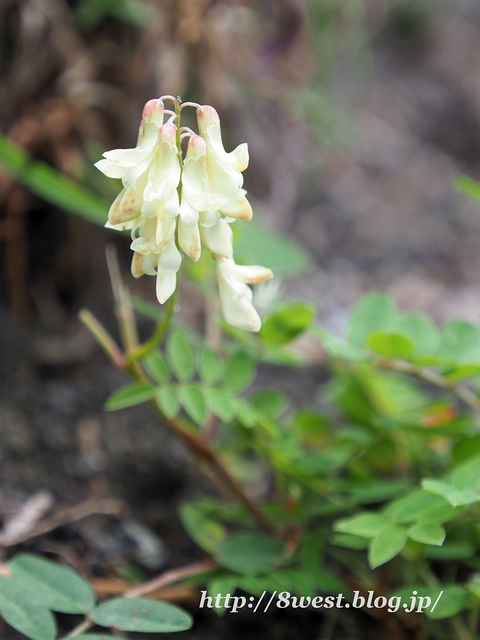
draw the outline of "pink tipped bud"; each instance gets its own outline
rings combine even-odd
[[[171,123],[165,123],[159,130],[159,142],[166,142],[174,146],[176,145],[176,135],[177,129],[175,125]]]
[[[160,126],[163,123],[164,107],[163,101],[159,98],[150,100],[146,103],[143,109],[142,117],[145,122],[153,121]]]
[[[197,109],[197,120],[200,133],[202,133],[212,126],[218,126],[220,122],[220,119],[216,110],[212,107],[207,105],[203,105]]]
[[[187,158],[198,158],[201,156],[206,154],[206,144],[203,138],[197,135],[195,135],[190,138],[188,145],[187,154]]]

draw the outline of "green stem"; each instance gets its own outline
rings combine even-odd
[[[138,348],[136,341],[136,328],[135,321],[128,291],[122,281],[119,268],[114,249],[112,247],[107,253],[107,258],[116,305],[116,309],[124,343],[127,359],[126,369],[139,380],[147,381],[148,377],[139,360],[158,344],[167,330],[174,313],[175,307],[177,287],[175,292],[169,300],[165,314],[150,340]],[[242,501],[255,517],[263,529],[273,535],[277,534],[276,528],[266,517],[255,501],[251,499],[245,491],[243,486],[228,470],[223,461],[202,437],[191,429],[180,419],[167,419],[159,409],[155,401],[152,401],[162,422],[178,435],[215,473],[222,482],[236,497]],[[179,114],[179,104],[175,103],[175,109]]]
[[[472,639],[477,637],[478,626],[479,620],[479,608],[480,604],[477,600],[473,605],[470,617],[470,634]]]
[[[471,636],[468,630],[458,615],[449,619],[449,621],[455,634],[456,640],[476,640],[476,636]]]
[[[180,106],[181,104],[181,100],[179,96],[174,103],[174,107],[177,118],[177,123],[176,140],[177,152],[178,160],[181,172],[183,172],[183,160],[181,144],[180,120],[181,116],[181,110]],[[182,191],[182,181],[180,177],[178,188],[179,201],[181,201]]]
[[[141,360],[160,344],[169,327],[174,314],[177,297],[178,285],[175,291],[166,303],[166,308],[165,313],[161,320],[157,325],[151,338],[131,352],[127,360],[127,365],[130,366]]]

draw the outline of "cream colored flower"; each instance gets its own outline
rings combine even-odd
[[[212,224],[202,223],[200,227],[200,232],[203,245],[211,251],[215,255],[232,259],[233,253],[232,231],[227,221],[219,216],[216,222]]]
[[[172,117],[164,124],[165,112],[162,99],[148,101],[144,108],[136,147],[132,149],[118,149],[104,153],[104,159],[95,164],[107,176],[122,179],[123,188],[111,206],[106,226],[120,230],[131,229],[133,257],[131,268],[133,276],[137,278],[144,274],[156,276],[156,295],[162,305],[173,293],[177,285],[177,275],[182,257],[176,245],[176,237],[183,252],[196,262],[201,256],[201,244],[212,253],[216,260],[221,309],[225,320],[233,326],[250,331],[259,331],[261,324],[260,317],[252,305],[252,292],[248,285],[265,281],[273,276],[271,269],[255,266],[248,267],[236,265],[233,259],[232,231],[230,225],[236,219],[250,220],[253,212],[245,196],[242,173],[248,165],[248,152],[246,143],[227,154],[223,146],[218,114],[211,106],[196,106],[199,135],[184,127],[180,128],[181,136],[190,136],[185,161],[180,161],[181,150],[178,144],[177,113],[167,112]]]
[[[136,277],[146,274],[157,276],[157,298],[161,304],[174,292],[176,285],[176,274],[180,266],[181,256],[175,244],[175,217],[179,212],[178,186],[181,174],[176,145],[176,127],[171,123],[163,124],[163,101],[151,100],[145,106],[136,149],[120,149],[104,153],[105,159],[95,165],[109,177],[121,177],[124,187],[110,208],[107,226],[117,229],[132,229],[132,239],[131,248],[134,252],[132,263],[132,274]]]
[[[182,200],[180,208],[180,216],[178,234],[179,244],[182,249],[192,260],[197,261],[201,253],[199,225],[200,216],[203,222],[208,213],[216,212],[221,206],[227,203],[227,199],[221,195],[211,192],[207,170],[206,147],[205,141],[199,135],[192,135],[189,141],[182,177]],[[213,222],[217,222],[220,216],[216,214]]]
[[[241,172],[245,170],[248,165],[248,148],[246,144],[240,144],[232,153],[227,153],[224,149],[221,136],[220,121],[217,113],[214,108],[206,105],[197,108],[197,119],[199,131],[206,144],[206,157],[208,177],[211,191],[226,198],[227,202],[218,209],[220,213],[237,219],[248,220],[252,219],[252,209],[245,196],[246,192],[243,188],[243,177]]]
[[[106,175],[113,178],[121,178],[124,187],[111,206],[108,217],[108,222],[106,226],[120,230],[133,227],[133,221],[142,214],[142,209],[145,203],[144,193],[148,180],[150,167],[153,165],[158,153],[159,131],[163,124],[164,108],[162,99],[148,101],[144,108],[138,137],[137,146],[133,149],[119,149],[103,153],[105,159],[98,162],[94,165]]]
[[[273,277],[273,273],[270,269],[259,266],[245,266],[237,265],[232,258],[217,257],[217,271],[220,299],[222,314],[228,324],[238,328],[257,333],[261,327],[261,319],[252,304],[252,290],[246,285],[261,283]]]
[[[176,286],[176,276],[181,264],[181,255],[175,244],[175,218],[167,216],[162,227],[162,241],[157,244],[157,222],[155,218],[146,218],[141,228],[143,235],[135,239],[132,243],[134,250],[131,270],[134,277],[139,277],[144,274],[149,275],[156,275],[156,293],[158,301],[162,304],[174,293]]]

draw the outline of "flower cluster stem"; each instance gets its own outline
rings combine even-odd
[[[174,100],[174,106],[176,117],[177,123],[176,140],[178,161],[180,168],[182,174],[183,172],[183,162],[181,142],[181,129],[180,125],[181,113],[181,100],[180,95],[175,102]],[[180,179],[177,189],[178,191],[179,200],[181,203],[182,191],[182,180]]]
[[[139,348],[137,344],[137,334],[134,315],[128,291],[121,279],[120,270],[114,249],[110,248],[107,253],[107,258],[116,306],[116,311],[125,351],[125,355],[121,354],[123,360],[118,357],[118,353],[110,348],[105,350],[115,364],[123,363],[123,370],[128,371],[139,380],[148,382],[148,377],[139,360],[155,346],[167,331],[174,314],[175,306],[175,300],[173,295],[164,317],[157,327],[152,338]],[[157,403],[153,401],[155,409],[162,423],[182,439],[193,453],[210,467],[221,483],[222,488],[228,488],[231,493],[244,504],[256,519],[263,530],[273,535],[279,534],[276,529],[263,513],[257,504],[247,493],[242,485],[229,471],[223,461],[210,445],[208,439],[198,434],[187,424],[179,418],[169,419],[160,410]],[[104,334],[108,335],[98,321],[95,325],[85,324],[97,340],[101,337],[105,343]],[[114,362],[112,355],[116,358]]]
[[[170,325],[170,323],[174,315],[177,297],[177,293],[178,289],[176,289],[173,295],[168,299],[163,317],[157,325],[153,334],[150,339],[143,344],[139,346],[129,355],[127,366],[131,366],[135,363],[140,361],[160,344]]]

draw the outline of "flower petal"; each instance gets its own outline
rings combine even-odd
[[[101,159],[93,165],[97,168],[108,177],[113,178],[123,178],[126,171],[126,168],[118,166],[118,165],[111,161],[106,159]]]
[[[221,307],[222,314],[227,323],[235,327],[252,332],[258,332],[261,327],[261,319],[251,303],[251,291],[246,284],[242,283],[240,287],[235,289],[235,293],[231,288],[229,279],[226,279],[220,267],[217,272]]]
[[[211,193],[210,186],[208,180],[206,161],[206,146],[204,140],[199,136],[194,135],[190,138],[186,156],[182,178],[183,196],[189,202],[192,207],[198,211],[215,210],[228,201],[225,197],[215,193]]]
[[[143,123],[153,122],[159,127],[163,124],[164,110],[164,104],[161,98],[149,100],[144,106],[142,114],[142,119]]]
[[[164,269],[159,265],[157,273],[156,288],[156,295],[158,300],[160,304],[164,304],[169,297],[174,293],[176,286],[176,272],[174,271]]]
[[[256,265],[248,266],[239,265],[235,264],[234,269],[235,274],[245,282],[251,284],[257,284],[265,281],[269,279],[273,278],[273,273],[271,269]]]
[[[133,252],[131,267],[131,273],[134,278],[139,278],[144,274],[143,265],[145,258],[145,256],[137,252]]]
[[[198,224],[190,225],[185,225],[182,218],[180,218],[178,224],[178,241],[181,248],[187,256],[188,255],[195,263],[199,260],[201,253],[200,235],[199,231]]]
[[[162,267],[163,269],[170,270],[177,272],[179,269],[181,264],[182,258],[180,253],[176,246],[173,236],[171,240],[164,250],[160,255],[159,260],[159,268]]]
[[[164,200],[172,196],[178,185],[180,180],[181,170],[177,154],[177,150],[175,141],[176,127],[172,124],[167,123],[161,127],[159,131],[158,154],[149,172],[148,181],[144,193],[144,200],[154,200],[152,199]]]
[[[182,203],[180,207],[180,217],[184,226],[191,227],[198,224],[199,218],[199,214],[198,210],[193,207],[185,197],[182,197]]]
[[[224,148],[221,135],[220,120],[216,111],[212,106],[205,105],[197,109],[197,120],[200,133],[205,140],[209,151],[217,156],[220,162],[225,163],[233,169],[240,172],[246,169],[249,162],[248,149],[248,145],[244,143],[238,146],[234,151],[227,153]]]
[[[155,276],[157,275],[157,271],[156,271],[158,263],[158,254],[151,253],[145,256],[143,262],[143,270],[146,275]]]
[[[165,214],[174,217],[178,215],[180,209],[178,192],[176,188],[173,192],[169,197],[165,199],[164,204],[164,210]]]
[[[215,156],[207,155],[207,169],[210,186],[213,192],[226,198],[227,202],[219,207],[219,212],[232,217],[249,221],[252,217],[252,210],[248,201],[245,197],[245,191],[241,188],[243,183],[243,176],[238,172],[225,165],[222,165]]]
[[[224,220],[219,218],[216,224],[208,227],[204,226],[201,226],[201,236],[203,244],[213,253],[220,256],[231,258],[233,253],[232,236],[232,231],[230,226]]]

